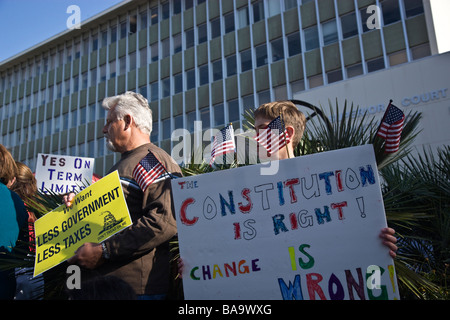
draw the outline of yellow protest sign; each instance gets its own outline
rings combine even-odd
[[[114,171],[84,190],[77,194],[70,209],[64,204],[40,218],[35,223],[36,251],[34,277],[73,256],[76,250],[84,243],[88,242],[99,243],[132,224],[131,219],[120,182],[118,172]]]

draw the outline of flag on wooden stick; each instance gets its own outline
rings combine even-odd
[[[211,166],[217,156],[225,154],[236,149],[234,137],[234,131],[231,123],[219,131],[214,138],[211,150],[211,155],[210,164]]]
[[[269,154],[274,153],[279,150],[288,144],[291,138],[287,133],[284,122],[280,116],[279,116],[273,120],[269,123],[267,128],[259,131],[255,138],[256,141],[267,150]]]
[[[398,151],[400,143],[401,135],[405,118],[404,114],[399,108],[392,104],[392,99],[384,115],[376,135],[384,139],[385,139],[385,153],[393,153]]]

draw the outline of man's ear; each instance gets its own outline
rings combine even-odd
[[[126,129],[130,128],[131,124],[133,120],[134,119],[130,116],[132,115],[125,115],[123,119],[125,124],[124,126],[124,130],[128,130]]]

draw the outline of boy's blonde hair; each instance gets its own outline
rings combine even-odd
[[[275,119],[281,114],[285,124],[285,126],[292,126],[295,130],[295,134],[292,138],[292,144],[294,149],[300,141],[303,135],[305,129],[306,119],[305,115],[290,101],[277,101],[275,102],[271,102],[260,105],[254,112],[254,118],[261,117],[271,120]]]

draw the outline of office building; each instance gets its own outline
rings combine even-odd
[[[75,155],[95,158],[95,173],[103,175],[119,157],[106,149],[102,132],[106,113],[101,107],[102,98],[130,90],[143,94],[148,100],[154,119],[151,140],[170,153],[176,141],[170,140],[174,129],[184,128],[193,134],[195,120],[201,121],[203,131],[212,128],[220,128],[231,121],[236,129],[242,126],[244,111],[265,102],[295,98],[317,103],[317,97],[327,98],[328,90],[337,85],[356,84],[373,75],[441,56],[431,0],[176,0],[138,0],[123,2],[83,22],[80,29],[67,30],[0,63],[0,142],[7,146],[17,160],[25,162],[34,170],[36,154],[43,153]],[[402,94],[414,104],[416,91]],[[380,91],[379,100],[385,102],[391,97]],[[448,64],[448,54],[435,62]],[[412,76],[399,80],[406,82],[413,80]]]

